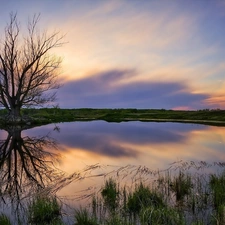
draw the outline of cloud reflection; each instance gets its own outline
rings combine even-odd
[[[104,121],[93,121],[88,123],[82,122],[66,123],[60,124],[60,133],[52,133],[52,135],[62,146],[66,146],[65,149],[69,148],[76,149],[81,149],[84,151],[92,152],[103,155],[120,158],[125,157],[135,157],[139,154],[138,151],[137,146],[150,146],[160,144],[165,144],[169,145],[174,144],[185,143],[189,138],[188,134],[192,132],[195,129],[202,130],[206,129],[204,125],[197,125],[187,124],[185,125],[177,123],[146,123],[138,122],[108,123]],[[41,130],[47,133],[50,126],[44,126]],[[34,135],[37,135],[37,130],[33,129]]]

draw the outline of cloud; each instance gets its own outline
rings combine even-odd
[[[205,94],[198,94],[192,93],[184,83],[172,81],[174,82],[163,81],[159,82],[155,81],[141,81],[125,82],[136,75],[136,70],[111,70],[93,75],[82,79],[68,82],[58,91],[58,97],[60,108],[164,108],[169,109],[177,107],[183,107],[187,106],[191,108],[198,109],[207,106],[203,103],[210,97]]]

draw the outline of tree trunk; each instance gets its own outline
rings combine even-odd
[[[17,106],[14,107],[13,106],[9,112],[9,114],[7,118],[9,122],[18,123],[20,123],[22,121],[21,112],[20,113],[21,107]]]

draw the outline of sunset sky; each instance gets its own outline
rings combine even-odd
[[[58,101],[60,108],[79,108],[83,107],[100,108],[154,108],[177,109],[189,109],[218,108],[225,109],[225,0],[40,0],[36,1],[24,0],[0,0],[0,38],[2,37],[5,25],[9,20],[9,12],[17,12],[21,27],[25,28],[28,17],[37,13],[41,14],[40,28],[49,32],[57,30],[66,35],[64,41],[68,43],[56,50],[55,54],[63,57],[60,79],[63,85],[58,91]]]

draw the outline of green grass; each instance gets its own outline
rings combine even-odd
[[[165,172],[155,172],[146,168],[136,170],[132,167],[134,174],[128,169],[127,171],[118,169],[113,177],[106,177],[101,188],[94,193],[91,199],[87,202],[87,205],[74,209],[73,220],[73,225],[147,225],[151,224],[158,225],[225,225],[225,171],[214,174],[204,174],[202,170],[199,174],[197,171],[191,173],[183,166],[176,165]],[[26,221],[31,225],[63,225],[62,218],[62,209],[61,205],[55,196],[45,196],[44,194],[35,196],[33,200],[27,205]],[[0,217],[0,224],[11,224],[8,218],[3,213]],[[122,182],[124,178],[119,177],[126,175],[132,177],[134,181],[130,183]],[[209,165],[201,162],[198,165],[205,165],[206,169]],[[110,176],[114,174],[110,172]]]
[[[78,209],[75,209],[75,219],[76,223],[74,224],[81,225],[98,225],[97,220],[97,218],[89,214],[91,213],[85,208],[80,207],[82,208]]]
[[[183,172],[179,172],[179,174],[173,178],[170,184],[170,189],[171,187],[172,193],[173,191],[176,197],[176,201],[181,201],[185,198],[184,197],[191,193],[192,184],[191,177],[190,175],[186,174]]]
[[[82,121],[99,120],[104,120],[110,122],[135,121],[140,121],[175,122],[195,123],[206,124],[218,125],[225,126],[225,110],[208,110],[188,111],[176,110],[154,109],[94,109],[90,108],[72,109],[48,108],[35,109],[29,108],[31,109],[22,109],[22,115],[30,118],[32,125],[36,125],[53,123],[60,122]],[[4,125],[5,121],[4,116],[8,112],[4,109],[0,111],[0,124]]]
[[[38,196],[33,199],[33,201],[29,204],[28,209],[28,218],[29,224],[34,225],[43,225],[47,224],[56,225],[60,225],[62,224],[61,217],[61,209],[60,205],[57,201],[56,197],[40,196]]]
[[[0,225],[12,225],[9,218],[4,214],[1,214],[0,217]]]
[[[122,224],[137,225],[135,224],[146,225],[152,224],[159,225],[205,225],[209,224],[214,225],[221,225],[225,224],[225,192],[224,181],[225,173],[219,174],[190,174],[182,170],[172,175],[169,173],[155,175],[154,180],[148,184],[141,182],[136,183],[135,187],[131,186],[123,186],[114,179],[110,178],[106,180],[100,192],[95,195],[91,203],[91,207],[86,208],[99,224],[103,225],[108,224]],[[110,208],[109,201],[111,201],[115,207]]]

